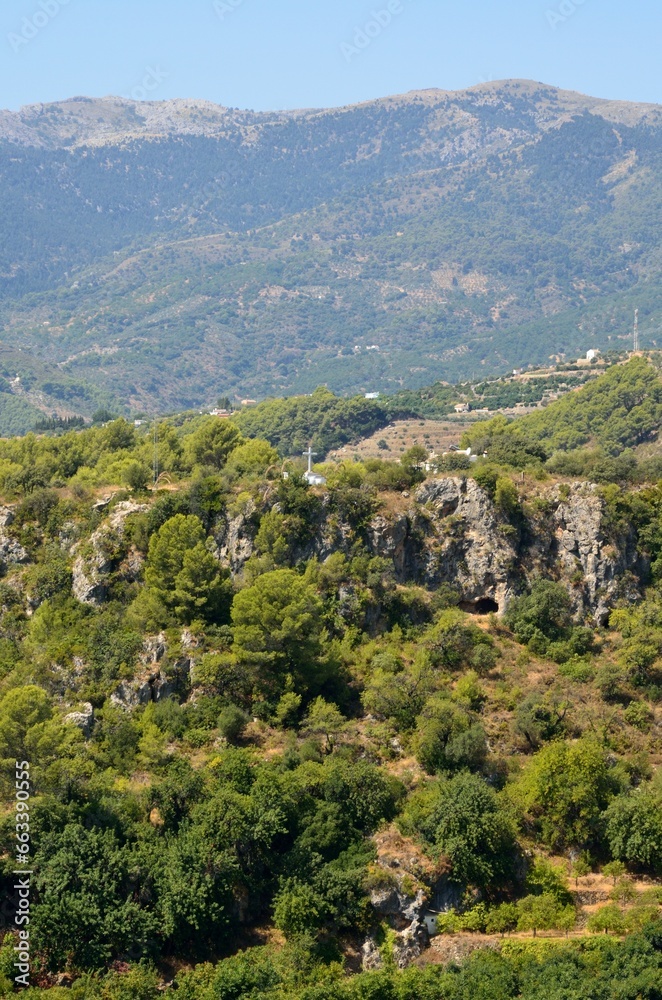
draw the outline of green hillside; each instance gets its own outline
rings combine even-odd
[[[327,485],[310,489],[285,450],[301,448],[316,414],[320,446],[380,417],[378,403],[340,400],[321,390],[305,401],[271,401],[240,417],[243,430],[279,432],[283,453],[222,418],[186,415],[159,423],[159,484],[153,487],[153,430],[121,419],[60,435],[0,440],[2,578],[0,587],[0,883],[7,913],[14,914],[17,864],[30,880],[30,934],[19,943],[11,925],[0,932],[0,996],[14,996],[15,959],[29,946],[33,973],[27,998],[245,1000],[536,1000],[557,994],[561,977],[574,997],[607,1000],[658,996],[662,918],[662,795],[659,728],[662,687],[662,488],[652,480],[619,489],[514,470],[492,456],[447,478],[425,480],[424,454],[406,454],[398,464],[374,460],[323,465]],[[637,357],[539,415],[606,442],[617,440],[606,411],[619,399],[630,444],[633,424],[657,420],[657,371]],[[545,430],[527,417],[542,442]]]
[[[8,196],[0,204],[1,321],[4,341],[25,349],[81,388],[75,407],[87,414],[90,386],[121,398],[117,402],[134,410],[169,411],[211,403],[221,394],[258,397],[312,392],[320,383],[341,394],[419,388],[440,380],[456,382],[595,348],[627,347],[635,307],[640,309],[642,346],[655,347],[662,318],[659,292],[660,112],[654,107],[601,102],[524,81],[485,85],[456,95],[433,91],[338,110],[262,116],[205,106],[139,105],[118,101],[67,102],[3,119],[4,143],[0,134],[0,176]]]
[[[603,376],[574,393],[566,396],[543,411],[523,418],[517,425],[524,433],[544,443],[547,449],[567,451],[588,444],[599,445],[607,454],[616,455],[624,450],[657,438],[662,428],[662,385],[658,358],[655,364],[642,357],[614,367]]]

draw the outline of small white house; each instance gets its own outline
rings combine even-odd
[[[304,477],[308,483],[312,486],[321,486],[326,485],[326,478],[316,473],[312,472],[304,472]]]
[[[368,400],[377,400],[381,397],[379,392],[372,392],[370,393],[366,393],[365,395],[365,399]]]
[[[465,413],[470,412],[470,403],[460,403],[455,405],[454,409],[456,413]]]
[[[586,354],[586,361],[591,362],[597,360],[600,355],[600,351],[595,349],[589,349]]]

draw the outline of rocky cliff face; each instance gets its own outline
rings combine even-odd
[[[148,506],[126,501],[117,504],[107,521],[91,536],[85,552],[78,547],[74,550],[73,579],[73,593],[78,600],[89,605],[102,604],[108,593],[108,578],[117,566],[117,552],[121,547],[127,518],[134,514],[149,510]],[[137,580],[142,567],[142,557],[136,552],[130,552],[127,558],[126,574]]]
[[[519,512],[509,517],[500,512],[490,495],[472,479],[451,477],[425,481],[404,511],[381,510],[368,525],[365,541],[373,554],[391,560],[398,583],[417,583],[432,589],[448,583],[460,592],[464,610],[504,612],[512,598],[523,592],[532,580],[543,575],[567,585],[578,615],[592,617],[597,625],[605,622],[616,597],[636,598],[649,569],[638,550],[635,530],[620,538],[611,538],[607,529],[605,504],[596,485],[583,483],[566,486],[541,487],[537,495],[523,503]],[[240,573],[253,552],[254,528],[250,519],[242,516],[219,526],[219,559],[235,575]],[[336,551],[350,551],[353,536],[349,526],[337,525],[332,532],[324,519],[313,542],[298,556],[323,560]]]
[[[395,566],[415,567],[412,578],[431,587],[448,582],[459,589],[466,609],[505,611],[510,600],[524,589],[532,579],[541,576],[558,580],[568,586],[577,612],[593,617],[598,624],[604,623],[617,596],[636,597],[649,567],[638,552],[635,530],[617,539],[608,537],[605,504],[595,484],[577,484],[543,490],[515,517],[508,518],[498,511],[490,496],[471,479],[448,478],[426,482],[416,493],[418,509],[407,517],[408,531],[394,553]],[[393,547],[394,538],[403,536],[404,524],[372,538],[377,550],[386,553]],[[407,552],[413,546],[418,553]]]
[[[618,538],[609,536],[605,504],[597,485],[584,483],[540,488],[536,495],[521,501],[520,510],[508,516],[498,509],[491,496],[472,479],[449,477],[426,481],[404,505],[390,506],[387,500],[366,528],[365,541],[372,554],[391,560],[398,583],[416,583],[434,590],[445,583],[459,591],[464,610],[503,613],[512,599],[524,591],[533,579],[542,576],[560,581],[568,588],[579,616],[592,618],[596,624],[604,624],[617,597],[636,599],[647,577],[648,564],[638,551],[635,529]],[[126,518],[147,508],[126,502],[118,504],[106,522],[93,534],[87,547],[74,550],[74,594],[83,602],[96,605],[104,601],[110,574],[119,570],[115,552],[121,549]],[[220,523],[215,532],[217,558],[236,577],[253,554],[259,514],[253,505],[240,515]],[[315,557],[323,561],[336,551],[350,552],[354,537],[351,526],[333,522],[323,515],[313,539],[297,556],[298,560]],[[135,565],[125,567],[127,575],[136,580],[141,572],[141,556],[135,552]],[[4,557],[19,560],[23,554],[13,550]]]

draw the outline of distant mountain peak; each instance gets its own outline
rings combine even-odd
[[[449,91],[433,88],[384,97],[338,108],[261,112],[233,109],[203,99],[181,98],[158,101],[139,101],[116,96],[93,98],[79,95],[62,101],[24,106],[16,112],[0,110],[0,139],[24,145],[52,148],[113,143],[121,139],[172,135],[219,136],[234,128],[342,113],[354,114],[368,108],[383,107],[400,107],[422,103],[427,107],[465,107],[468,103],[477,107],[485,103],[509,105],[515,99],[530,103],[531,111],[553,120],[588,111],[625,124],[633,124],[644,121],[662,123],[662,108],[657,105],[598,99],[530,80],[503,80],[479,83],[463,90]]]

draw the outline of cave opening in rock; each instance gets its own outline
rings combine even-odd
[[[460,603],[460,609],[470,614],[479,615],[487,615],[499,612],[499,606],[497,602],[490,598],[483,598],[470,602],[466,601]]]

